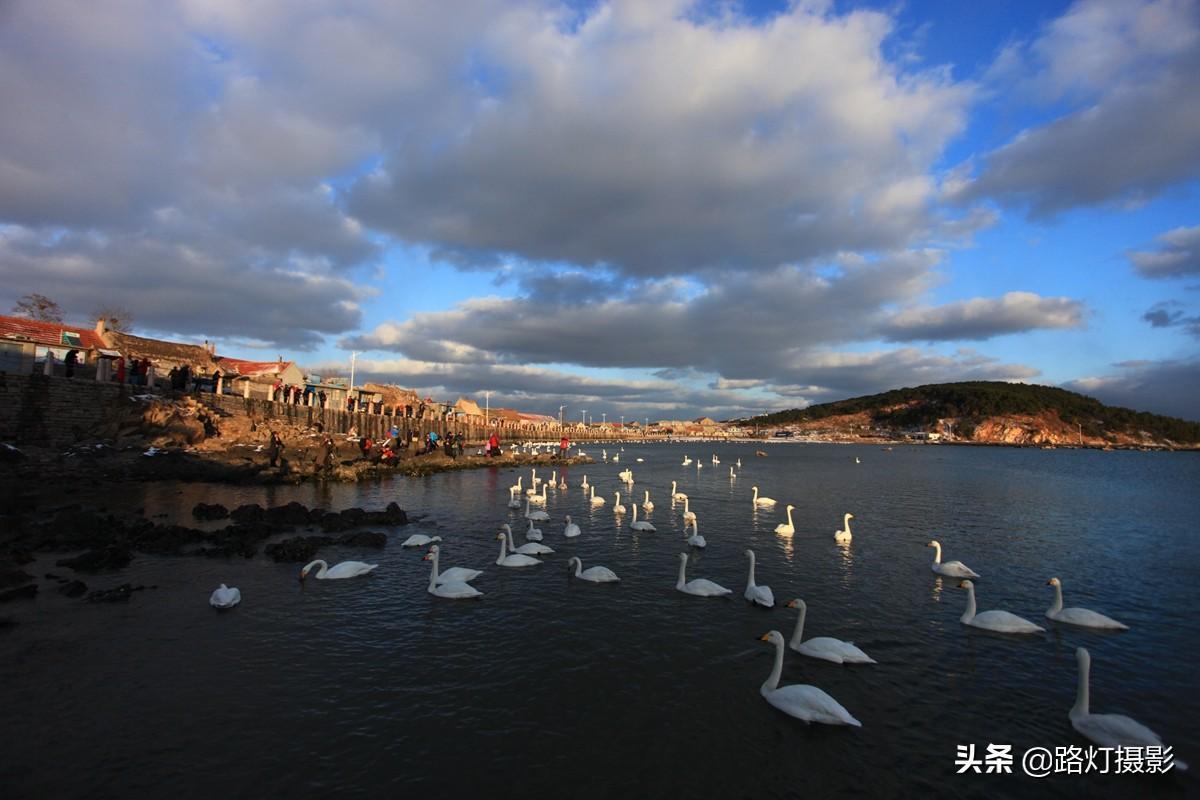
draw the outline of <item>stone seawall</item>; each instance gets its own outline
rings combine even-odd
[[[56,447],[68,446],[78,441],[94,438],[96,434],[113,416],[120,405],[129,403],[129,387],[86,379],[48,376],[35,374],[25,375],[0,372],[0,441]]]

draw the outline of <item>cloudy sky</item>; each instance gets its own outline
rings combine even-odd
[[[443,397],[491,391],[491,404],[616,419],[744,415],[939,380],[1000,379],[1064,385],[1121,404],[1200,420],[1200,0],[777,2],[458,0],[4,0],[0,11],[0,312],[30,291],[47,294],[84,325],[102,304],[130,308],[140,334],[216,342],[226,355],[292,358],[321,373],[346,372],[356,350],[359,375],[419,387]]]

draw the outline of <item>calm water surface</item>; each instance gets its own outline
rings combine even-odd
[[[21,623],[0,636],[0,710],[5,740],[0,775],[5,797],[197,797],[467,795],[487,797],[908,797],[921,793],[967,797],[1183,797],[1197,793],[1200,600],[1200,459],[1196,455],[922,447],[897,448],[779,445],[757,459],[752,445],[627,445],[619,463],[570,468],[567,491],[550,490],[545,543],[558,551],[537,568],[497,568],[495,529],[509,519],[507,488],[529,470],[497,469],[353,486],[236,489],[193,485],[136,486],[112,502],[187,522],[198,501],[378,508],[393,500],[425,519],[395,532],[385,551],[328,548],[325,558],[376,561],[381,567],[365,579],[297,582],[297,566],[268,561],[138,557],[125,571],[84,579],[95,589],[128,581],[158,586],[119,606],[90,605],[58,595],[48,583],[36,600],[2,609]],[[1193,766],[1193,776],[1031,779],[1018,775],[955,775],[956,744],[1010,743],[1018,754],[1033,746],[1083,745],[1066,720],[1076,686],[1075,647],[1092,651],[1092,711],[1128,713],[1153,728]],[[800,596],[810,605],[805,636],[831,635],[856,642],[880,664],[848,668],[788,653],[782,683],[815,683],[863,722],[862,730],[806,725],[769,707],[757,694],[772,665],[773,649],[757,638],[772,628],[790,636],[796,614],[782,603]],[[976,583],[980,609],[1003,608],[1048,626],[1044,635],[1018,638],[971,630],[959,623],[966,594],[930,571],[933,538],[984,576]],[[668,500],[673,478],[689,496],[709,544],[688,570],[736,590],[732,599],[693,598],[673,590],[683,540],[681,511]],[[481,601],[447,601],[428,596],[423,549],[402,550],[398,541],[418,531],[443,536],[442,565],[481,568]],[[1041,616],[1052,598],[1050,576],[1063,578],[1066,604],[1093,608],[1130,624],[1128,633],[1106,634],[1051,624]],[[624,466],[634,470],[636,501],[649,488],[657,534],[637,534],[614,524],[612,493]],[[772,586],[780,606],[770,611],[745,604],[746,546],[758,553],[758,581]],[[618,572],[620,585],[594,586],[568,578],[565,562],[572,554]],[[230,613],[215,613],[206,598],[220,581],[240,587],[244,602]],[[853,545],[839,549],[832,537],[845,511],[855,513]],[[592,511],[578,486],[585,473],[609,503]],[[795,505],[795,536],[774,535],[788,502]],[[780,501],[776,511],[754,511],[751,486]],[[571,514],[584,533],[572,542],[561,538],[563,514]],[[29,570],[70,573],[53,565],[53,555]],[[685,451],[705,467],[680,467]],[[731,482],[728,469],[740,455],[743,467]]]

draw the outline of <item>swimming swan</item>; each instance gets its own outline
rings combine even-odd
[[[573,562],[575,566],[574,576],[583,580],[595,583],[620,582],[619,577],[611,570],[603,566],[595,566],[591,567],[586,570],[582,570],[582,561],[577,557],[572,557],[567,564],[569,570]]]
[[[694,521],[696,518],[696,514],[690,511],[690,501],[686,496],[684,499],[684,505],[683,520],[687,523]]]
[[[1115,714],[1093,714],[1089,713],[1090,693],[1089,687],[1090,673],[1090,653],[1080,646],[1076,651],[1078,670],[1077,694],[1075,703],[1069,712],[1069,718],[1074,729],[1087,739],[1103,747],[1132,746],[1162,746],[1159,736],[1147,727],[1127,716]],[[1174,762],[1175,769],[1188,770],[1187,764],[1176,758]]]
[[[589,485],[586,473],[580,486],[582,489],[587,490],[589,487]]]
[[[1059,622],[1096,629],[1119,630],[1128,630],[1128,626],[1106,616],[1085,608],[1075,607],[1063,609],[1061,581],[1055,576],[1046,583],[1055,588],[1055,598],[1053,603],[1046,612],[1045,616],[1050,619]]]
[[[672,482],[671,496],[673,500],[682,501],[687,499],[687,495],[681,492],[676,492],[677,484],[676,480]]]
[[[546,506],[548,498],[547,495],[548,484],[544,483],[543,482],[540,494],[534,494],[527,497],[527,501],[540,506]]]
[[[620,501],[620,493],[618,490],[615,494],[615,499],[613,508],[614,514],[622,514],[626,513],[626,508]]]
[[[960,620],[965,625],[1003,633],[1029,634],[1043,632],[1044,628],[1009,612],[1001,610],[991,610],[976,615],[976,602],[973,582],[969,580],[963,580],[958,587],[967,589],[968,593],[967,607]]]
[[[240,603],[241,597],[240,590],[236,588],[229,588],[223,583],[210,595],[210,605],[219,609],[228,609],[233,607]]]
[[[931,568],[933,572],[949,577],[962,578],[972,578],[980,576],[960,561],[953,561],[941,562],[941,544],[936,540],[931,540],[927,546],[935,548],[935,558]]]
[[[440,549],[438,545],[433,545],[430,549],[425,560],[432,560],[434,572],[438,575],[435,580],[439,583],[467,583],[482,575],[484,571],[467,568],[451,567],[444,571],[439,571],[439,563]]]
[[[530,541],[518,547],[516,546],[510,525],[506,524],[502,526],[504,531],[506,532],[509,549],[514,553],[525,555],[534,555],[549,554],[555,551],[549,547],[541,544],[536,541]]]
[[[594,507],[600,507],[606,504],[606,500],[602,497],[595,496],[595,488],[593,485],[590,489],[590,504]]]
[[[776,650],[773,670],[760,689],[760,693],[769,704],[791,716],[804,721],[835,725],[848,725],[861,727],[861,723],[832,697],[817,687],[805,684],[795,684],[778,687],[784,656],[784,640],[779,632],[773,630],[759,638],[774,645]]]
[[[515,489],[510,489],[510,499],[507,505],[508,508],[518,510],[522,508],[522,504],[519,498],[519,491]]]
[[[854,518],[854,514],[844,513],[843,529],[835,532],[834,537],[836,542],[849,543],[852,539],[852,533],[849,521]]]
[[[698,533],[698,521],[694,518],[691,522],[693,529],[693,536],[687,539],[687,544],[694,547],[705,548],[706,546],[706,539]],[[686,536],[687,526],[685,523],[684,532]]]
[[[414,534],[407,538],[401,545],[403,547],[414,547],[423,546],[442,541],[441,537],[437,536],[430,537],[422,534]]]
[[[355,577],[366,574],[377,568],[378,564],[369,564],[357,561],[348,561],[340,563],[330,569],[324,560],[315,560],[303,568],[300,573],[300,580],[304,580],[314,566],[321,565],[315,577],[319,579],[343,579]]]
[[[803,642],[802,636],[805,623],[807,607],[803,599],[795,599],[787,604],[787,608],[799,608],[799,614],[795,628],[789,642],[790,649],[807,656],[840,664],[851,663],[873,664],[877,662],[852,643],[830,637],[815,637]]]
[[[480,597],[483,593],[475,589],[463,580],[447,580],[444,574],[439,574],[437,566],[437,554],[436,547],[422,557],[424,561],[433,561],[430,580],[427,590],[430,594],[450,599],[466,599]]]
[[[632,520],[630,524],[630,528],[637,531],[652,532],[657,531],[654,525],[647,521],[638,521],[637,516],[638,508],[636,504],[632,504]]]
[[[647,513],[652,512],[654,508],[654,504],[651,500],[649,490],[645,490],[645,497],[644,501],[642,505],[642,509]]]
[[[524,534],[527,541],[540,542],[544,538],[541,530],[533,527],[533,520],[528,520],[528,527]]]
[[[530,511],[529,498],[526,499],[525,518],[532,521],[548,521],[550,518],[547,512],[541,510],[535,511]]]
[[[774,530],[775,534],[786,535],[790,535],[794,534],[795,530],[792,517],[792,511],[794,510],[794,506],[790,504],[786,506],[787,519],[787,523],[777,525]]]
[[[745,599],[755,604],[768,608],[774,608],[774,599],[772,590],[767,586],[758,586],[755,581],[755,565],[756,561],[754,552],[750,549],[745,549],[745,554],[749,560],[749,569],[748,580],[744,595]]]
[[[507,554],[507,545],[505,533],[498,533],[497,538],[501,543],[500,553],[496,561],[497,565],[505,567],[522,567],[542,564],[541,560],[528,555],[518,554]]]
[[[565,538],[574,538],[581,535],[581,530],[579,526],[571,521],[571,518],[568,514],[565,518],[566,523],[564,529],[563,534]]]
[[[758,486],[753,487],[753,504],[756,506],[772,506],[776,505],[777,500],[767,497],[760,497],[758,493]]]
[[[695,579],[689,582],[686,581],[686,567],[689,556],[685,553],[679,553],[680,563],[676,588],[680,592],[702,597],[723,596],[729,595],[733,591],[706,579]]]

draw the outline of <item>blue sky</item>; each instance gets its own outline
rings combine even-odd
[[[0,302],[38,291],[57,300],[73,321],[85,322],[103,305],[128,307],[143,334],[217,341],[223,353],[252,358],[289,357],[319,373],[344,372],[355,350],[360,374],[448,397],[492,391],[492,404],[630,418],[729,417],[935,381],[993,379],[1057,384],[1136,408],[1200,419],[1200,92],[1200,9],[1196,0],[1082,0],[1078,2],[582,2],[334,2],[136,1],[102,9],[77,0],[8,3],[0,14],[0,103],[27,111],[0,129]]]

